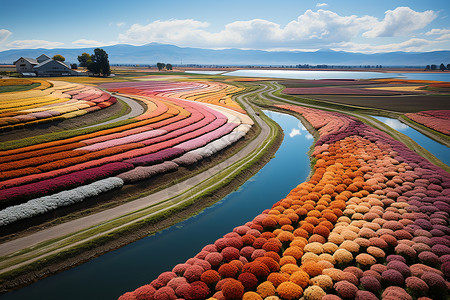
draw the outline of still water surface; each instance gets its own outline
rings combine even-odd
[[[214,205],[206,209],[202,213],[158,233],[106,254],[79,266],[40,281],[29,286],[11,293],[0,296],[0,299],[44,299],[49,300],[56,299],[74,300],[85,299],[116,299],[122,294],[150,282],[163,272],[171,270],[176,264],[185,262],[189,258],[194,256],[206,245],[213,242],[237,226],[244,224],[279,200],[285,197],[292,188],[305,181],[310,171],[310,161],[307,153],[314,139],[295,117],[285,114],[266,111],[264,112],[282,127],[285,135],[283,142],[273,159],[267,164],[254,176],[236,191],[230,194]]]
[[[324,71],[310,70],[312,71],[298,70],[239,70],[225,73],[222,75],[250,77],[268,77],[275,78],[298,79],[312,80],[325,79],[365,79],[388,78],[400,78],[418,80],[450,81],[450,73],[399,73],[366,72],[362,71]]]
[[[448,165],[450,165],[450,149],[446,146],[437,142],[434,140],[424,135],[418,131],[399,121],[400,120],[385,117],[371,116],[373,117],[389,126],[394,129],[406,135],[412,139],[418,144],[427,150],[443,162]]]

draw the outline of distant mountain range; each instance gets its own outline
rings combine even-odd
[[[143,46],[135,46],[123,44],[101,47],[108,53],[111,64],[155,64],[159,62],[170,63],[174,65],[182,64],[221,65],[256,65],[267,66],[308,64],[313,65],[323,64],[345,66],[373,65],[392,66],[424,66],[430,64],[450,64],[450,51],[418,52],[395,52],[371,54],[354,53],[350,52],[327,50],[321,50],[314,52],[288,51],[272,51],[252,50],[230,49],[216,50],[196,48],[183,48],[171,45],[151,43]],[[0,52],[0,63],[11,64],[21,56],[35,58],[44,53],[51,57],[56,54],[62,54],[68,63],[77,63],[77,56],[84,52],[92,54],[95,47],[90,48],[61,49],[25,49],[9,50]]]

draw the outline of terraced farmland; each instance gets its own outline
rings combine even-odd
[[[9,131],[30,126],[56,121],[60,121],[84,115],[113,105],[117,100],[109,94],[94,87],[57,81],[48,81],[40,80],[41,85],[29,91],[17,92],[9,92],[0,94],[0,132]]]
[[[60,207],[77,203],[111,190],[120,188],[124,185],[151,178],[157,175],[177,170],[179,166],[192,165],[212,155],[233,144],[244,136],[254,123],[236,103],[231,100],[231,95],[241,89],[225,84],[153,81],[149,83],[117,83],[105,85],[110,90],[135,97],[146,105],[146,111],[127,124],[61,139],[3,151],[0,152],[0,208],[0,226],[6,226],[14,222],[49,212]],[[23,93],[16,96],[18,103],[9,101],[7,105],[17,107],[15,118],[20,119],[19,113],[26,113],[25,117],[39,116],[52,118],[52,114],[64,117],[70,117],[96,110],[111,104],[115,98],[96,88],[54,81],[52,87],[44,90],[25,92],[29,100],[23,101],[24,97]],[[29,106],[38,106],[35,113]],[[23,109],[24,102],[27,109]]]

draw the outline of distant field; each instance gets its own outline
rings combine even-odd
[[[395,111],[404,113],[411,112],[417,112],[425,110],[446,110],[450,109],[450,95],[412,95],[390,96],[365,96],[343,95],[308,95],[309,98],[343,104],[375,108]]]

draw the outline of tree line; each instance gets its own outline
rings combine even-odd
[[[439,68],[441,71],[450,70],[450,64],[444,65],[442,62],[439,67]],[[433,64],[429,65],[428,64],[425,68],[425,70],[437,70],[437,65]]]
[[[94,54],[91,55],[87,53],[82,53],[82,55],[78,56],[78,59],[80,67],[85,67],[91,72],[96,75],[101,75],[105,77],[110,75],[111,73],[108,55],[105,50],[99,48],[94,49]]]
[[[165,68],[167,70],[172,70],[173,68],[172,64],[169,63],[167,64],[159,62],[156,65],[159,71],[163,70]]]

